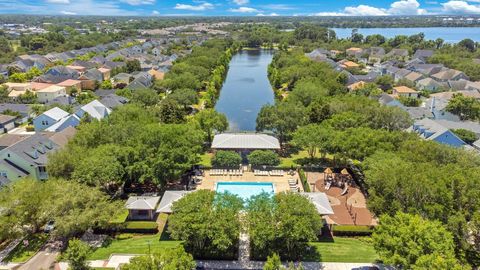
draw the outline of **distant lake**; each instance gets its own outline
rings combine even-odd
[[[273,57],[273,51],[269,50],[262,50],[243,50],[234,55],[229,65],[228,73],[215,108],[219,112],[223,113],[227,116],[230,126],[229,131],[254,131],[256,126],[256,118],[258,113],[264,104],[274,104],[274,94],[268,78],[267,68]]]
[[[380,34],[388,38],[394,37],[398,35],[405,35],[409,36],[423,32],[425,35],[425,39],[430,40],[434,40],[438,38],[442,38],[445,42],[450,43],[456,43],[464,39],[469,38],[475,41],[480,42],[480,27],[433,27],[429,28],[358,28],[358,32],[366,36],[374,34]],[[336,32],[338,38],[347,38],[351,36],[352,28],[330,28]]]

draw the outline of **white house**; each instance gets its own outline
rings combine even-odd
[[[37,91],[37,96],[38,102],[42,103],[46,103],[60,96],[64,96],[67,94],[66,89],[65,87],[56,85],[53,85],[46,88]]]
[[[81,118],[86,114],[95,119],[100,120],[108,116],[112,111],[107,107],[97,100],[94,100],[89,103],[81,107],[75,114],[80,118]]]

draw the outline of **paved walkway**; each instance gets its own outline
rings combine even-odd
[[[317,262],[301,262],[305,270],[353,270],[390,269],[378,264],[364,263],[341,263],[327,262],[323,263]],[[239,261],[211,261],[204,260],[200,261],[197,261],[197,266],[207,270],[237,270],[241,269],[248,270],[259,270],[263,269],[264,262],[254,261],[243,262]],[[124,263],[128,263],[134,255],[112,255],[107,261],[89,261],[91,267],[108,267],[115,268]],[[68,270],[68,263],[62,262],[57,265],[56,269],[61,270]],[[284,266],[288,266],[286,262]]]
[[[1,251],[0,252],[0,263],[3,262],[3,261],[10,253],[21,241],[23,239],[18,239],[14,240]]]

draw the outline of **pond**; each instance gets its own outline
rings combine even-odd
[[[220,96],[215,108],[218,112],[224,113],[227,117],[229,122],[229,131],[233,132],[244,131],[255,131],[256,119],[258,113],[264,104],[274,104],[274,95],[273,90],[268,79],[267,69],[272,60],[274,51],[270,50],[259,49],[257,50],[243,50],[234,55],[229,65],[229,70],[227,76],[220,93]]]
[[[468,38],[472,39],[477,42],[480,41],[480,27],[429,27],[425,28],[359,28],[357,31],[365,36],[376,34],[380,34],[388,38],[394,37],[398,35],[406,35],[408,36],[420,33],[424,33],[427,40],[434,40],[438,38],[442,38],[445,42],[450,43],[457,43],[462,40]],[[351,36],[352,28],[332,28],[336,33],[338,38],[347,38]]]

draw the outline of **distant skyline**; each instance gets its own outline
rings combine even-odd
[[[377,16],[400,15],[438,15],[442,14],[455,15],[480,15],[480,0],[399,0],[395,1],[387,0],[294,0],[289,1],[285,0],[209,0],[205,1],[199,0],[0,0],[0,14],[78,15],[136,16]]]

